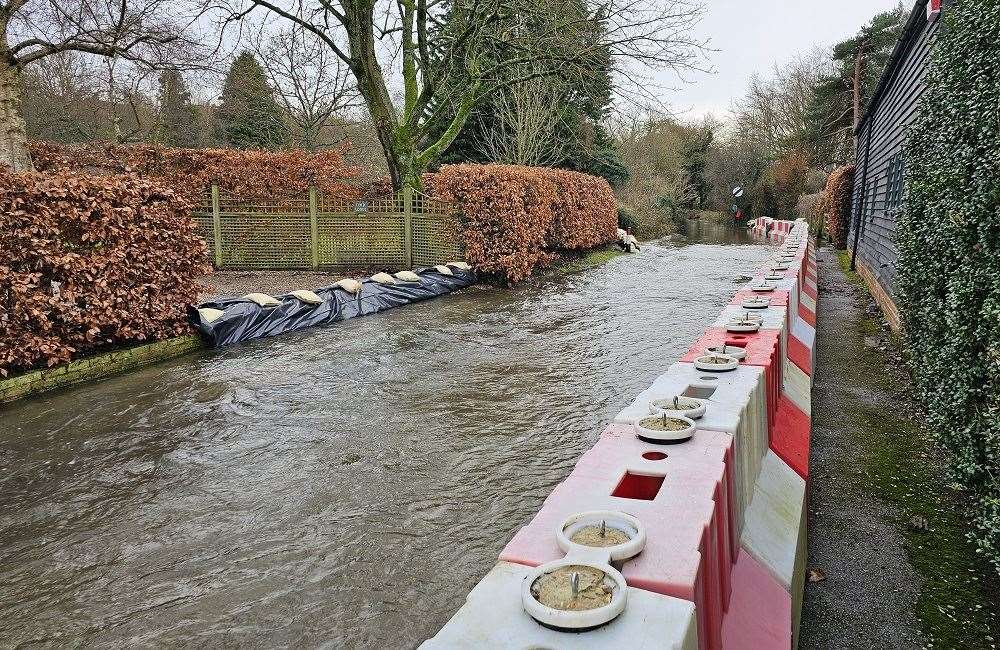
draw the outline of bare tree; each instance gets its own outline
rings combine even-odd
[[[748,145],[772,159],[793,148],[805,146],[809,140],[809,130],[812,124],[810,111],[817,82],[830,67],[830,58],[824,52],[817,50],[784,66],[775,66],[770,78],[752,77],[745,96],[734,103],[733,111],[736,130]]]
[[[254,48],[284,109],[294,130],[293,139],[306,150],[315,151],[330,143],[324,137],[334,117],[341,113],[364,105],[347,66],[318,36],[294,22],[290,27],[273,34],[258,34],[254,44]]]
[[[485,130],[479,147],[483,155],[490,161],[501,163],[532,166],[547,166],[563,160],[565,148],[558,139],[557,128],[560,123],[561,108],[567,96],[552,80],[539,77],[517,83],[498,92],[491,103],[495,114]]]
[[[317,36],[351,71],[370,114],[388,162],[394,185],[419,187],[421,172],[453,142],[476,104],[498,89],[537,76],[569,74],[608,54],[622,62],[618,69],[628,76],[633,64],[682,72],[699,65],[702,44],[690,35],[703,10],[698,0],[458,0],[448,3],[432,0],[232,0],[233,19],[243,19],[257,6],[288,20]],[[568,43],[566,38],[600,23],[599,37],[588,43]],[[389,79],[401,78],[403,93],[401,107],[394,104]],[[543,70],[526,75],[504,74],[527,64],[535,64]],[[458,65],[462,70],[463,83],[447,83]],[[526,21],[542,26],[538,29],[525,30]]]
[[[21,81],[25,65],[65,52],[81,52],[93,55],[142,62],[151,66],[163,65],[176,60],[178,45],[193,45],[183,40],[182,33],[195,19],[194,8],[182,0],[0,0],[0,162],[17,171],[31,170],[33,166],[27,149],[25,123],[21,110]]]

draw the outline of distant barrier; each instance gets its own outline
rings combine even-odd
[[[213,263],[217,269],[341,269],[374,267],[411,268],[464,258],[460,220],[453,205],[407,188],[392,196],[370,199],[352,199],[326,195],[311,186],[307,193],[268,201],[242,199],[213,184],[203,203],[195,208],[192,215],[209,247]]]

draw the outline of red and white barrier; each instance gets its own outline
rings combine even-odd
[[[649,648],[786,650],[796,646],[804,583],[806,550],[806,512],[812,379],[815,369],[815,334],[817,299],[817,266],[806,223],[757,219],[747,224],[756,237],[783,244],[777,254],[733,300],[685,354],[617,416],[543,504],[538,514],[517,532],[501,554],[497,566],[471,591],[466,603],[437,636],[423,644],[427,648]],[[542,625],[529,614],[527,583],[533,569],[563,558],[566,547],[558,532],[575,514],[595,511],[625,514],[641,524],[645,545],[640,553],[614,564],[626,596],[624,608],[609,622],[588,631],[561,632]],[[633,424],[676,396],[700,399],[705,408],[689,440],[665,446],[638,438]],[[703,357],[730,353],[740,359],[731,366],[706,364]],[[760,323],[756,331],[748,331],[747,319]]]

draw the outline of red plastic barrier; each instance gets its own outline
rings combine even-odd
[[[776,423],[771,434],[770,447],[778,457],[791,467],[802,478],[808,480],[811,430],[811,422],[810,417],[801,411],[789,398],[782,396],[779,402]]]
[[[812,351],[794,335],[790,335],[788,339],[788,348],[787,353],[789,360],[806,373],[811,376],[813,372],[812,355]]]
[[[792,629],[791,596],[781,585],[772,578],[768,571],[746,552],[741,552],[733,572],[733,596],[729,610],[724,619],[722,634],[722,647],[726,650],[786,650],[792,647]]]
[[[724,434],[701,431],[697,434],[693,444],[655,445],[639,440],[628,425],[611,425],[604,433],[596,445],[581,458],[576,467],[581,473],[602,472],[605,462],[618,462],[624,465],[642,460],[662,461],[697,468],[694,472],[688,471],[685,480],[697,482],[701,489],[712,492],[712,498],[716,505],[715,512],[716,527],[718,534],[719,558],[723,608],[727,608],[731,587],[729,574],[739,548],[739,536],[732,492],[732,437]],[[674,473],[669,466],[665,470]]]
[[[721,482],[726,474],[726,466],[719,462],[691,462],[695,456],[722,458],[733,439],[727,434],[700,431],[691,441],[678,445],[646,447],[647,451],[666,453],[668,457],[658,461],[641,457],[625,461],[622,456],[590,452],[546,500],[537,516],[517,533],[500,555],[502,561],[537,566],[564,556],[556,543],[555,530],[568,516],[580,512],[603,509],[626,512],[638,518],[646,526],[647,542],[643,553],[623,564],[622,572],[630,586],[693,601],[696,606],[701,648],[721,648],[721,630],[724,602],[724,585],[728,585],[729,556],[723,547],[726,534],[718,528],[728,522],[716,520],[718,504],[713,499],[722,492]],[[641,476],[660,475],[664,480],[654,492],[652,483],[629,474]],[[613,450],[617,443],[608,441],[603,449]]]

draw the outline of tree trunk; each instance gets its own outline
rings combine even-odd
[[[0,164],[4,164],[16,172],[34,171],[34,167],[27,146],[26,124],[21,113],[21,76],[19,68],[8,63],[11,57],[0,52],[0,90]]]
[[[861,79],[863,68],[863,61],[865,54],[865,43],[859,44],[855,60],[855,65],[852,83],[853,103],[853,121],[854,131],[856,132],[860,124],[861,116]]]

